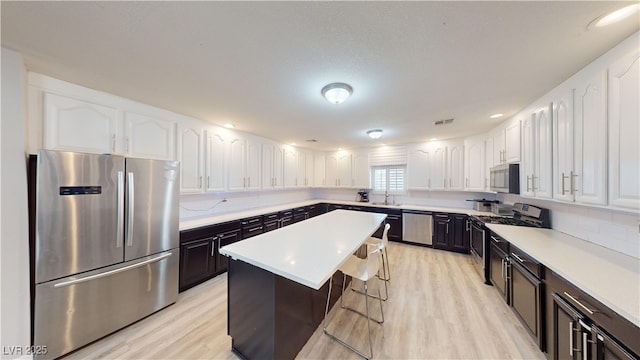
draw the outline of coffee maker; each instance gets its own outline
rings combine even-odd
[[[368,191],[364,189],[362,189],[356,194],[358,194],[357,199],[358,202],[369,202]]]

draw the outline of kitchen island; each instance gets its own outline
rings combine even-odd
[[[293,359],[322,321],[328,290],[327,280],[334,275],[339,267],[380,227],[387,215],[344,210],[337,210],[289,226],[222,247],[220,253],[231,258],[228,273],[228,333],[232,338],[232,350],[247,359]],[[335,286],[331,302],[335,303],[339,294],[339,286]]]

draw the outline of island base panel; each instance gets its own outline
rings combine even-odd
[[[231,260],[229,264],[228,277],[228,333],[232,338],[233,351],[245,359],[293,359],[302,348],[323,320],[328,289],[328,281],[318,291],[242,261]],[[342,273],[338,272],[334,276],[334,284],[330,303],[332,307],[339,298],[343,278]]]

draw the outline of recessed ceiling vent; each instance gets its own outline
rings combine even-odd
[[[439,120],[434,121],[434,125],[438,126],[439,125],[445,125],[450,124],[455,120],[452,118],[449,119]]]
[[[319,142],[315,139],[307,139],[306,142],[315,143]]]

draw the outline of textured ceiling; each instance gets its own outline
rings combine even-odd
[[[464,136],[486,131],[524,107],[640,28],[638,16],[609,27],[586,29],[591,20],[631,2],[558,1],[510,2],[205,2],[1,2],[2,46],[22,52],[29,70],[205,120],[214,124],[235,123],[237,129],[287,143],[321,149],[401,143]],[[320,96],[321,87],[335,81],[349,83],[354,89],[353,96],[341,105],[330,104]],[[366,138],[366,130],[383,128],[383,137],[375,141]],[[454,117],[454,124],[435,128],[433,121]],[[489,115],[498,111],[507,115],[501,119],[489,119]],[[305,139],[318,139],[316,144],[305,143]]]

